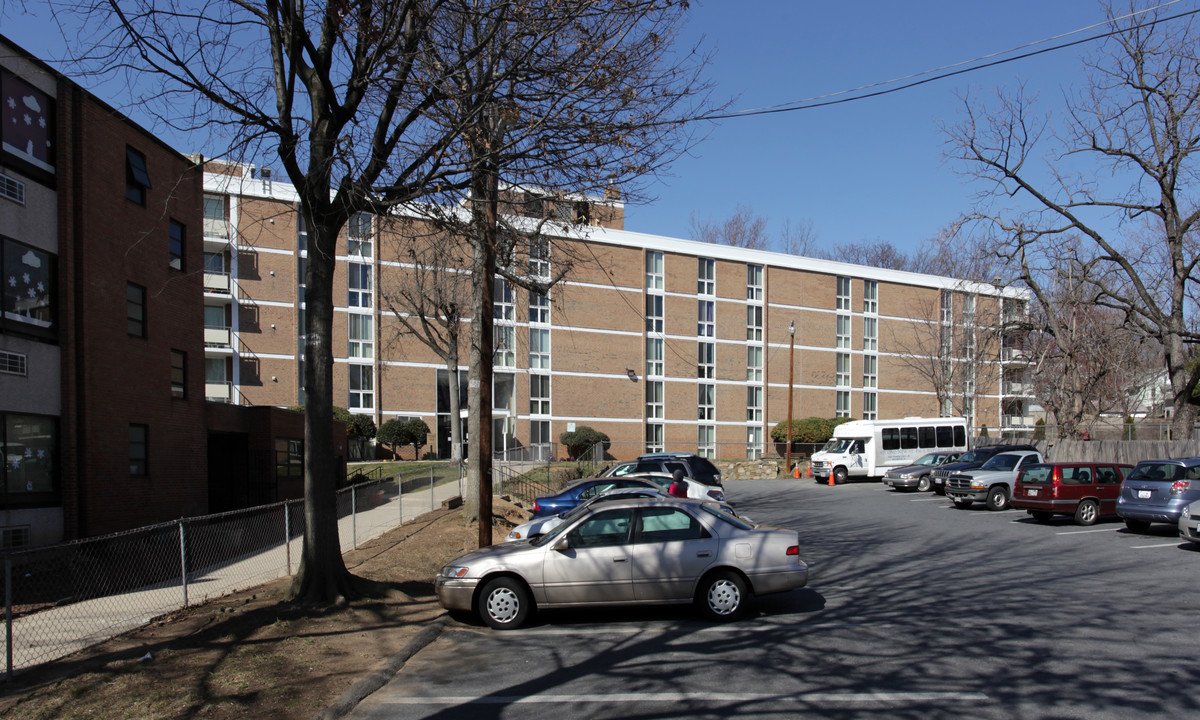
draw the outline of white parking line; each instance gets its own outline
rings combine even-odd
[[[931,497],[927,498],[913,498],[908,501],[912,502],[933,502],[944,501],[944,498],[938,497]]]
[[[1144,549],[1166,547],[1178,547],[1180,543],[1178,541],[1168,544],[1145,545],[1139,546],[1131,546],[1131,549]]]
[[[383,700],[381,704],[410,705],[460,705],[473,704],[496,705],[537,704],[616,703],[675,703],[695,700],[728,703],[791,701],[809,704],[879,704],[892,705],[919,702],[952,702],[977,703],[991,700],[987,694],[975,692],[888,692],[844,693],[823,691],[806,693],[771,694],[767,693],[669,692],[511,696],[459,696],[393,697]]]
[[[664,634],[685,631],[691,633],[734,633],[751,634],[765,631],[774,633],[783,630],[824,630],[867,627],[889,627],[890,623],[774,623],[767,622],[756,623],[743,622],[733,624],[684,626],[670,625],[637,625],[623,624],[603,625],[588,627],[545,627],[506,632],[505,635],[542,636],[557,636],[604,635],[637,633],[642,634]]]
[[[1115,527],[1113,528],[1104,528],[1085,530],[1076,530],[1055,532],[1056,535],[1067,535],[1082,534],[1104,532],[1115,532],[1122,528]]]

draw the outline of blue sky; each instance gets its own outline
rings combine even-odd
[[[658,198],[652,204],[626,206],[626,229],[687,238],[693,212],[702,220],[718,221],[732,214],[740,202],[768,218],[773,235],[786,220],[810,222],[824,245],[883,240],[909,251],[971,207],[974,188],[944,157],[944,135],[938,125],[961,119],[961,92],[985,93],[1024,81],[1049,106],[1060,107],[1063,93],[1073,91],[1082,77],[1081,56],[1094,48],[1095,43],[1045,54],[867,100],[796,112],[725,120],[648,191]],[[695,3],[684,43],[702,41],[717,53],[709,72],[718,98],[736,97],[734,109],[749,109],[814,97],[896,78],[1006,50],[1101,22],[1104,15],[1099,0],[952,0],[824,2],[805,0],[703,0]],[[40,17],[17,14],[11,4],[0,21],[0,31],[45,59],[63,56],[63,40]],[[173,141],[182,152],[213,152],[182,139]],[[1193,10],[1200,0],[1180,0],[1167,11]],[[126,111],[136,120],[152,127],[134,108]],[[102,87],[94,89],[102,98],[117,103]],[[32,0],[27,9],[38,12],[42,3]]]

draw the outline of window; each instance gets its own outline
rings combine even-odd
[[[850,311],[851,280],[849,277],[839,276],[836,279],[836,310]]]
[[[349,219],[348,238],[348,255],[370,258],[373,254],[372,239],[372,216],[367,213],[356,213]]]
[[[665,446],[664,435],[664,426],[659,423],[649,423],[646,427],[646,440],[645,449],[647,453],[663,452]]]
[[[127,331],[129,336],[143,338],[147,337],[146,298],[146,289],[138,284],[127,283]]]
[[[747,265],[747,300],[754,302],[761,302],[763,299],[763,267],[760,265]]]
[[[148,173],[144,154],[139,151],[127,146],[126,151],[126,195],[127,199],[145,207],[147,192],[151,187],[150,177]]]
[[[493,365],[497,367],[515,367],[515,328],[510,325],[493,325]]]
[[[54,99],[5,69],[0,69],[0,136],[4,153],[39,171],[52,175],[56,164],[54,143],[56,136]]]
[[[758,459],[762,457],[763,435],[762,427],[747,427],[747,459]]]
[[[697,295],[715,295],[715,260],[706,258],[698,258],[698,276]]]
[[[761,342],[763,337],[763,307],[759,305],[749,305],[747,308],[747,322],[746,339],[752,341]]]
[[[941,319],[941,324],[948,324],[952,322],[952,303],[953,301],[951,292],[947,290],[942,290],[940,297]]]
[[[700,522],[684,511],[674,508],[643,508],[639,514],[639,524],[637,536],[637,543],[660,543],[692,540],[711,537]]]
[[[178,270],[184,270],[185,232],[185,226],[177,221],[173,219],[169,221],[169,267]]]
[[[0,350],[0,374],[5,374],[19,376],[27,376],[27,355],[23,354]]]
[[[542,324],[549,324],[550,320],[550,303],[547,295],[541,293],[531,292],[530,295],[529,318],[529,323]]]
[[[849,349],[851,346],[851,316],[838,314],[836,317],[836,347],[840,349]]]
[[[711,421],[715,419],[715,385],[707,383],[702,383],[698,385],[698,419]]]
[[[373,358],[373,316],[363,314],[349,313],[348,318],[348,334],[349,338],[348,349],[348,356],[352,358]]]
[[[873,392],[865,392],[863,395],[863,420],[874,420],[878,419],[877,404],[877,394]]]
[[[866,351],[876,351],[878,348],[878,341],[877,337],[878,329],[878,319],[871,317],[863,317],[863,349]]]
[[[349,372],[349,388],[348,409],[370,409],[374,407],[373,400],[373,374],[371,365],[365,365],[349,364],[348,368]]]
[[[274,442],[275,450],[275,479],[302,479],[304,475],[304,447],[303,440],[282,438],[276,438]]]
[[[178,350],[170,350],[170,356],[171,366],[170,370],[171,396],[175,398],[186,398],[186,353]]]
[[[204,262],[204,272],[207,274],[225,274],[225,259],[223,253],[212,253],[206,252],[203,254]]]
[[[56,256],[6,238],[0,238],[0,284],[3,299],[2,314],[2,327],[8,331],[23,332],[50,338],[54,337],[56,329]]]
[[[835,417],[850,417],[850,393],[847,391],[837,391],[835,400],[836,404],[835,413]]]
[[[227,364],[225,358],[205,358],[205,380],[206,384],[225,384],[228,380]]]
[[[701,379],[714,379],[715,375],[715,343],[711,342],[700,342],[698,345],[698,369],[697,376]]]
[[[494,412],[504,414],[515,414],[515,374],[506,372],[497,372],[492,375],[492,404]],[[460,408],[467,408],[467,401],[463,400]],[[545,397],[549,397],[547,388]]]
[[[549,278],[551,275],[550,258],[550,248],[549,241],[545,238],[532,238],[529,242],[529,271],[532,276],[542,278]]]
[[[3,173],[0,173],[0,196],[12,201],[20,205],[25,205],[25,200],[26,184]]]
[[[543,420],[534,420],[530,422],[530,443],[535,447],[540,448],[544,451],[538,455],[546,459],[550,459],[549,451],[553,450],[554,441],[551,436],[551,425],[549,421]]]
[[[56,501],[58,491],[58,430],[57,419],[53,417],[10,413],[0,413],[0,450],[6,460],[0,464],[0,495],[4,509]]]
[[[748,382],[761,382],[763,378],[763,348],[760,346],[747,346],[747,374],[746,378]]]
[[[878,311],[878,285],[877,281],[869,280],[863,280],[863,313],[876,314]]]
[[[836,366],[835,385],[839,387],[850,387],[851,357],[848,353],[836,353]]]
[[[371,265],[362,263],[348,263],[348,303],[349,307],[370,308],[372,305]]]
[[[664,374],[664,342],[662,339],[650,338],[646,340],[646,363],[645,374],[649,377],[662,377]]]
[[[863,355],[863,382],[862,384],[864,388],[875,388],[878,386],[877,379],[878,356],[874,355]]]
[[[883,450],[898,450],[900,447],[899,434],[900,432],[898,428],[883,428],[881,431],[881,446]]]
[[[970,327],[974,326],[975,320],[976,295],[971,293],[963,293],[962,298],[963,310],[963,325]]]
[[[618,546],[628,544],[634,509],[616,509],[597,513],[574,528],[567,535],[569,546],[573,548]]]
[[[551,407],[550,404],[550,375],[545,375],[533,374],[529,376],[530,382],[530,409],[529,411],[531,415],[549,415]]]
[[[663,290],[664,286],[664,258],[663,253],[656,251],[647,251],[646,256],[646,271],[645,286],[647,290]]]
[[[763,388],[760,386],[747,386],[747,409],[746,416],[747,422],[762,422],[763,416]]]
[[[205,194],[203,198],[203,236],[208,237],[227,239],[228,233],[225,212],[225,206],[224,197]]]
[[[148,474],[148,426],[143,424],[129,424],[129,459],[131,476],[144,476]]]
[[[698,300],[698,329],[697,334],[701,337],[713,337],[715,332],[715,322],[714,318],[715,310],[715,302],[711,300]]]
[[[697,452],[699,456],[711,459],[716,457],[715,444],[715,426],[709,425],[698,425]]]
[[[307,223],[304,215],[297,213],[297,248],[300,253],[307,253],[308,234]]]
[[[504,322],[513,322],[515,318],[515,308],[512,287],[505,279],[497,277],[494,281],[493,296],[493,319]]]
[[[662,295],[656,295],[648,294],[646,297],[646,333],[653,333],[662,334],[664,330],[663,310],[664,298]]]
[[[529,330],[529,369],[550,369],[550,330],[546,328],[531,328]]]
[[[664,381],[647,381],[645,394],[646,398],[646,417],[650,419],[662,419],[664,416]]]

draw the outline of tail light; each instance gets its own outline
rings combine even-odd
[[[799,547],[795,545],[787,547],[786,556],[799,556]]]
[[[536,499],[534,500],[533,509],[533,513],[537,513],[540,509],[539,505]]]
[[[1057,467],[1054,467],[1051,474],[1052,480],[1052,498],[1057,499],[1061,482],[1061,469]]]
[[[1178,480],[1173,483],[1170,492],[1171,495],[1181,494],[1188,490],[1190,486],[1190,481],[1186,480]]]

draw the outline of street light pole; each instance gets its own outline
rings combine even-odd
[[[794,368],[794,338],[795,332],[794,321],[790,321],[788,330],[790,337],[789,370],[788,399],[787,426],[787,442],[785,467],[788,474],[792,473],[791,453],[792,445],[792,419]]]

